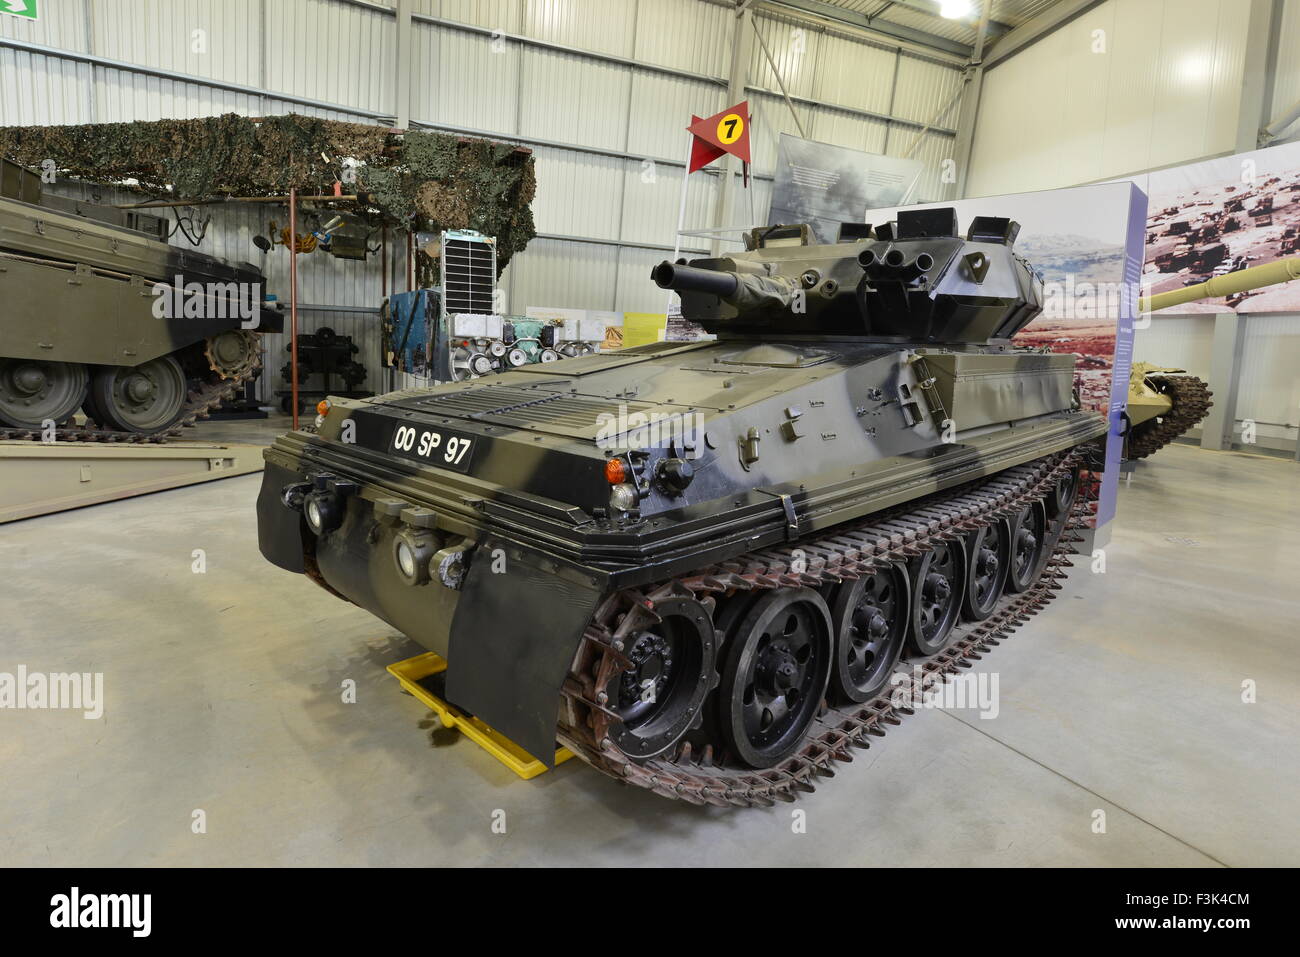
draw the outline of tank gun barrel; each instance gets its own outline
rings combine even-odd
[[[793,300],[798,285],[786,277],[745,273],[724,269],[703,268],[664,261],[653,269],[651,276],[658,286],[680,292],[719,296],[724,301],[741,309],[770,307],[788,308]]]
[[[1197,284],[1139,299],[1139,313],[1152,312],[1189,302],[1225,296],[1300,278],[1300,257],[1290,257],[1265,264],[1231,272]]]
[[[655,267],[652,273],[652,278],[660,288],[671,289],[678,292],[685,291],[713,294],[728,299],[734,296],[738,289],[740,276],[733,272],[699,268],[682,264],[675,264],[665,260]]]

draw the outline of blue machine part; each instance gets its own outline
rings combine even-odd
[[[420,376],[430,376],[430,349],[438,323],[440,309],[437,292],[428,288],[409,292],[395,293],[390,296],[391,346],[393,367],[401,371]]]

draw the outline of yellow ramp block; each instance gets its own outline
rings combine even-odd
[[[437,714],[445,727],[457,729],[525,781],[548,771],[545,764],[528,753],[476,717],[469,716],[432,693],[419,682],[447,669],[447,662],[435,653],[429,652],[387,666],[387,670],[397,678],[403,688]],[[574,756],[567,748],[559,747],[555,754],[555,764],[559,765]]]

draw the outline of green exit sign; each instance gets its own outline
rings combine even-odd
[[[31,19],[38,19],[37,0],[0,0],[0,12]]]

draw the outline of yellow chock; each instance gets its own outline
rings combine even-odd
[[[447,662],[435,653],[428,652],[387,666],[387,670],[397,678],[403,688],[437,714],[444,727],[457,729],[525,781],[548,771],[546,765],[476,717],[467,715],[429,691],[420,681],[446,670]],[[558,747],[555,754],[555,762],[557,766],[575,755],[565,747]]]

